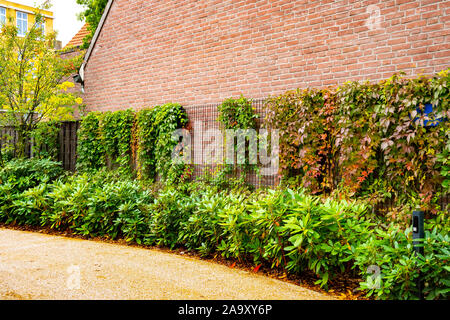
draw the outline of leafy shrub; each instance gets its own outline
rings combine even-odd
[[[257,201],[248,204],[247,210],[250,211],[248,215],[244,217],[244,223],[250,237],[250,242],[248,245],[248,251],[254,257],[254,261],[258,263],[264,260],[269,261],[273,267],[286,266],[286,262],[284,249],[285,245],[282,235],[282,221],[285,215],[287,208],[287,204],[284,200],[283,191],[269,190],[269,192]]]
[[[249,213],[245,218],[250,237],[248,247],[256,262],[269,261],[274,268],[280,266],[291,272],[298,273],[308,269],[314,272],[319,277],[318,284],[325,287],[329,279],[338,273],[350,271],[355,247],[369,235],[372,225],[365,217],[367,209],[365,205],[352,202],[328,200],[323,203],[321,199],[288,189],[276,191],[272,190],[265,196],[247,206]]]
[[[42,184],[38,186],[25,191],[21,194],[16,196],[9,209],[11,212],[10,219],[13,219],[14,224],[36,226],[40,225],[41,217],[42,212],[48,210],[49,206],[47,202],[46,194],[48,186],[46,184]],[[7,220],[6,223],[11,223],[12,221]]]
[[[320,280],[316,283],[326,286],[329,278],[344,271],[351,272],[355,248],[368,237],[374,225],[365,217],[368,207],[361,203],[329,200],[323,203],[320,198],[291,190],[271,190],[254,194],[249,197],[232,191],[216,192],[211,189],[191,195],[191,206],[192,214],[181,225],[178,241],[189,249],[198,251],[204,256],[216,251],[224,256],[242,259],[250,256],[257,265],[268,261],[272,268],[281,267],[291,272],[298,273],[308,269],[317,274]]]
[[[246,178],[246,174],[243,173],[248,172],[249,167],[246,165],[244,165],[239,177],[233,177],[233,165],[217,165],[215,169],[210,169],[206,168],[202,176],[196,179],[208,185],[219,188],[221,190],[232,190],[241,189],[246,191],[255,189],[253,185],[247,183]]]
[[[423,277],[424,287],[423,291],[426,299],[448,299],[450,291],[450,269],[449,265],[450,257],[450,242],[449,229],[444,233],[439,233],[436,229],[425,231],[425,241],[424,245],[425,249],[424,256],[419,260],[417,269]]]
[[[237,258],[241,260],[248,256],[248,246],[250,243],[250,239],[245,221],[248,214],[247,205],[250,201],[246,194],[239,189],[237,189],[230,192],[225,198],[225,204],[222,210],[218,211],[219,224],[222,231],[220,242],[216,249],[219,252],[226,258]]]
[[[367,280],[361,283],[361,288],[366,290],[369,296],[373,295],[381,299],[419,299],[416,284],[419,276],[423,276],[424,285],[423,292],[426,299],[447,298],[450,290],[450,270],[448,263],[450,257],[448,229],[446,233],[440,233],[435,229],[425,231],[424,256],[417,257],[413,249],[411,238],[411,227],[404,230],[392,224],[385,230],[378,228],[368,240],[356,248],[355,257],[355,267],[359,268],[361,276]],[[370,266],[377,266],[382,274],[374,275],[370,272]]]
[[[17,196],[16,191],[13,184],[9,182],[0,184],[0,222],[12,223],[14,220],[14,214],[12,214],[13,203]]]
[[[178,241],[192,251],[197,251],[203,256],[208,256],[215,252],[221,253],[224,257],[229,258],[229,257],[241,259],[247,255],[247,250],[248,237],[244,225],[244,216],[246,213],[246,207],[247,199],[246,195],[236,190],[226,190],[218,191],[217,187],[206,186],[202,185],[195,189],[190,195],[190,199],[188,203],[189,208],[192,212],[186,221],[182,222],[181,228]]]
[[[41,217],[41,224],[49,226],[53,229],[60,230],[65,230],[69,229],[74,231],[76,227],[82,224],[83,218],[87,215],[88,207],[88,200],[95,185],[95,179],[91,178],[86,174],[84,174],[77,176],[69,177],[67,181],[58,181],[53,184],[47,194],[47,197],[51,205],[51,210],[43,211]]]
[[[417,299],[415,283],[421,272],[425,282],[424,292],[427,299],[446,299],[449,291],[449,220],[446,214],[437,215],[426,223],[425,253],[423,257],[416,257],[411,244],[411,230],[392,223],[386,227],[383,223],[385,219],[376,220],[365,203],[312,196],[301,190],[282,189],[272,190],[259,190],[251,194],[242,189],[226,190],[198,183],[188,183],[175,186],[166,186],[153,193],[143,188],[138,182],[124,179],[119,172],[99,171],[95,174],[85,174],[56,178],[57,174],[51,170],[43,171],[49,174],[19,183],[21,189],[16,186],[18,173],[28,172],[23,164],[7,165],[15,170],[8,173],[1,171],[0,177],[8,177],[0,186],[0,222],[46,226],[61,231],[66,230],[89,237],[123,238],[140,244],[167,246],[171,248],[182,246],[206,256],[218,253],[225,257],[265,264],[292,273],[311,271],[317,275],[317,284],[325,287],[340,274],[344,273],[365,279],[361,284],[361,289],[381,299]],[[379,266],[382,280],[378,283],[370,272],[370,266]]]
[[[43,159],[47,159],[48,158],[56,161],[58,157],[59,147],[60,149],[59,137],[60,127],[59,122],[55,121],[49,121],[47,122],[42,122],[38,123],[36,128],[32,131],[31,136],[33,140],[33,156]]]
[[[52,187],[52,191],[47,194],[52,207],[49,211],[42,213],[41,223],[56,229],[64,230],[68,229],[80,234],[91,237],[104,236],[114,239],[120,236],[124,237],[127,241],[134,241],[141,243],[147,235],[147,227],[149,215],[149,207],[153,200],[153,196],[147,191],[143,190],[137,182],[117,180],[115,176],[100,172],[94,176],[83,175],[70,178],[67,182],[57,182]]]
[[[146,191],[142,191],[140,187],[136,182],[126,181],[121,181],[108,184],[105,184],[99,188],[94,188],[87,204],[88,210],[87,214],[83,220],[83,224],[76,231],[84,235],[95,236],[108,236],[114,239],[118,237],[124,225],[126,225],[126,234],[128,234],[128,239],[132,239],[137,237],[142,238],[145,234],[139,235],[135,233],[142,229],[142,225],[148,216],[148,208],[146,205],[151,203],[153,199]]]
[[[52,161],[47,159],[14,159],[6,164],[0,171],[0,184],[11,183],[14,192],[18,193],[37,186],[43,183],[51,182],[63,174],[61,163]]]
[[[312,197],[293,193],[287,214],[283,222],[284,235],[288,238],[289,246],[284,249],[288,254],[289,262],[286,269],[298,272],[303,268],[307,268],[319,276],[318,284],[326,286],[329,278],[338,273],[350,272],[355,248],[358,244],[366,239],[371,231],[372,224],[364,217],[367,209],[365,205],[343,201],[336,201],[328,200],[322,203]]]
[[[192,203],[192,214],[184,221],[182,223],[179,234],[179,241],[185,245],[189,249],[195,251],[199,251],[201,255],[206,256],[215,250],[220,240],[222,233],[218,215],[219,210],[223,209],[224,205],[225,199],[222,193],[215,193],[212,189],[208,189],[204,192],[191,194],[190,202]]]
[[[47,208],[45,194],[47,190],[47,185],[62,175],[63,171],[60,163],[45,159],[16,159],[7,163],[0,171],[0,221],[8,223],[38,225],[40,220],[40,213]]]
[[[172,248],[178,244],[179,233],[184,222],[188,219],[192,209],[192,204],[189,200],[189,195],[182,191],[175,188],[175,187],[170,186],[160,191],[158,195],[150,209],[152,213],[149,225],[150,229],[150,235],[147,244],[155,244],[165,246]]]
[[[42,213],[41,220],[41,225],[49,225],[51,228],[59,230],[70,230],[74,231],[83,224],[84,219],[87,215],[89,211],[89,200],[96,189],[100,189],[105,185],[112,185],[119,181],[118,172],[114,171],[110,172],[105,170],[101,170],[93,174],[84,173],[67,177],[67,179],[58,181],[49,186],[47,196],[51,209]]]

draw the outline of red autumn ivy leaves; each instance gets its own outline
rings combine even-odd
[[[348,195],[380,194],[380,198],[391,197],[404,201],[430,204],[431,199],[438,195],[439,187],[443,180],[438,159],[443,152],[448,139],[448,122],[444,122],[435,127],[424,128],[419,121],[414,122],[414,116],[429,103],[434,105],[433,115],[429,115],[430,119],[446,118],[450,120],[448,83],[449,79],[449,69],[432,78],[420,77],[409,80],[398,74],[378,83],[367,83],[349,82],[339,87],[321,90],[304,90],[290,91],[280,96],[269,98],[267,102],[267,121],[272,128],[280,129],[280,173],[292,184],[300,185],[307,188],[314,193],[329,193],[339,188]]]
[[[299,183],[310,189],[313,193],[331,189],[333,184],[332,175],[334,165],[328,156],[334,153],[333,141],[334,137],[330,133],[334,127],[334,117],[335,109],[334,96],[327,94],[326,90],[299,90],[288,92],[282,96],[270,98],[267,103],[268,109],[268,121],[271,127],[280,129],[280,170],[283,175],[289,177],[300,177]]]

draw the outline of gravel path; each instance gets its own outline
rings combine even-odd
[[[161,300],[184,299],[192,300],[201,299],[253,299],[257,300],[274,299],[288,300],[293,299],[331,299],[331,297],[305,288],[249,272],[202,260],[159,251],[93,241],[83,240],[29,232],[18,231],[0,228],[0,299],[157,299]]]

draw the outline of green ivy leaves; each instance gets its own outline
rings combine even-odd
[[[252,101],[241,95],[239,99],[229,98],[222,102],[222,104],[218,106],[218,111],[219,113],[218,120],[224,130],[231,129],[238,130],[257,129],[257,120],[259,117],[252,104]],[[213,182],[219,185],[226,185],[226,181],[228,180],[227,174],[232,173],[234,168],[236,172],[239,166],[225,165],[215,176]],[[250,165],[247,157],[242,165],[241,180],[245,182],[246,175],[252,168],[257,170],[257,167]],[[235,150],[243,149],[246,150],[246,145],[240,146],[238,138],[238,143],[235,147]],[[249,144],[249,139],[247,136],[241,143],[245,144]]]
[[[121,110],[114,112],[108,112],[103,115],[101,121],[101,129],[105,151],[108,158],[113,164],[111,165],[118,164],[120,172],[127,174],[131,173],[131,152],[132,130],[135,116],[133,110]]]
[[[58,121],[49,121],[47,122],[41,122],[37,124],[35,129],[31,133],[33,144],[33,156],[41,159],[48,158],[57,161],[58,159],[58,154],[60,146],[59,143],[59,138],[60,126]]]
[[[171,183],[175,182],[180,177],[184,170],[185,165],[177,165],[172,162],[172,153],[178,142],[172,139],[172,134],[178,129],[184,128],[187,124],[188,120],[186,112],[182,106],[178,104],[169,103],[164,105],[139,111],[137,115],[138,131],[138,157],[141,168],[140,172],[141,176],[147,179],[155,179],[158,174],[162,179]]]
[[[97,170],[103,167],[116,168],[123,174],[132,174],[134,165],[133,160],[133,145],[137,144],[138,174],[140,178],[155,180],[158,174],[165,181],[175,182],[182,174],[184,170],[184,166],[177,165],[172,163],[172,151],[178,142],[172,140],[172,135],[175,130],[185,127],[188,121],[186,111],[178,104],[167,104],[149,109],[143,109],[136,114],[131,110],[124,110],[102,113],[92,112],[82,119],[79,135],[78,156],[77,164],[78,170],[83,171]],[[137,132],[133,133],[135,128]]]
[[[100,121],[102,114],[98,112],[91,112],[82,118],[80,128],[78,131],[77,163],[77,170],[82,171],[95,171],[105,166],[105,148],[103,142],[103,138],[100,127]]]
[[[256,121],[258,117],[252,105],[252,101],[248,99],[243,96],[237,99],[230,98],[225,100],[218,108],[219,114],[218,121],[222,124],[225,129],[256,129]]]

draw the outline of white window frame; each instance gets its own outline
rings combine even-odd
[[[28,14],[24,12],[18,11],[16,11],[16,25],[18,29],[18,35],[20,36],[24,36],[27,34],[28,30]],[[26,26],[24,34],[22,28],[24,27],[24,22]],[[21,31],[23,32],[20,32]]]
[[[4,7],[0,7],[0,27],[4,24],[6,24],[6,8]]]

